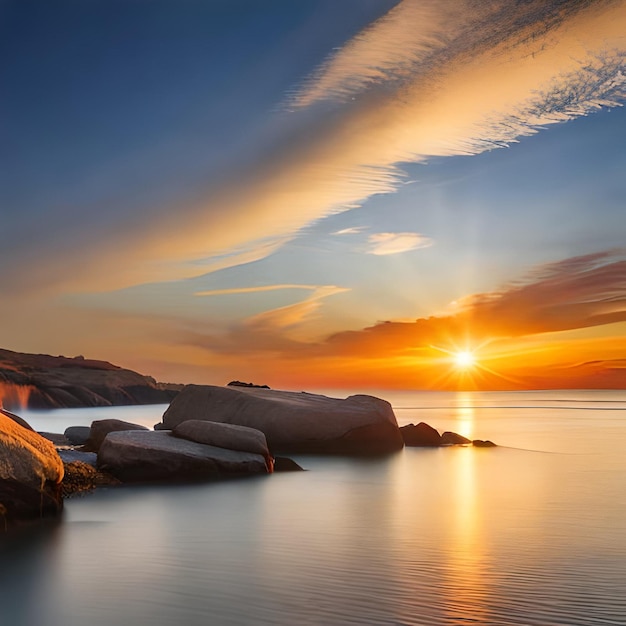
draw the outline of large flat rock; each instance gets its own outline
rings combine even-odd
[[[266,461],[262,455],[230,450],[194,442],[172,436],[169,431],[117,431],[107,435],[99,449],[97,465],[99,469],[107,472],[124,482],[174,481],[203,480],[231,475],[267,473]]]
[[[164,414],[162,423],[155,425],[156,429],[173,429],[183,422],[190,420],[201,420],[246,426],[263,432],[273,453],[280,451],[293,452],[356,454],[377,454],[391,452],[403,448],[403,442],[393,410],[388,402],[371,396],[357,395],[342,399],[338,399],[316,394],[281,391],[259,388],[188,385],[178,394]]]
[[[56,515],[62,510],[62,503],[60,487],[64,472],[63,464],[52,443],[35,432],[24,427],[11,418],[0,412],[0,531],[3,526],[22,521]]]

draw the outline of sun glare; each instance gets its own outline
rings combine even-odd
[[[466,369],[471,367],[476,364],[476,359],[472,353],[468,351],[461,351],[454,354],[454,359],[456,367],[462,369]]]

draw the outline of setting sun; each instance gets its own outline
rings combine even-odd
[[[472,353],[468,351],[457,352],[454,356],[455,365],[459,368],[466,369],[471,367],[476,364],[476,359]]]

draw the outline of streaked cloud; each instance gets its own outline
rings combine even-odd
[[[157,280],[172,280],[203,273],[198,264],[190,263],[271,238],[287,238],[321,217],[358,206],[373,195],[394,192],[403,180],[402,162],[423,162],[434,156],[474,154],[505,146],[548,125],[562,122],[624,101],[626,2],[605,0],[458,1],[426,2],[405,0],[336,53],[295,96],[299,105],[264,152],[264,158],[232,172],[230,180],[220,187],[212,187],[203,199],[179,202],[174,210],[146,208],[143,219],[120,217],[119,225],[96,237],[88,220],[80,223],[85,235],[38,236],[43,244],[38,252],[7,247],[0,255],[13,270],[2,277],[3,289],[64,285],[65,289],[107,288]],[[316,101],[337,100],[338,104],[316,111]]]
[[[362,232],[367,229],[364,227],[348,227],[350,228],[345,228],[334,232],[331,234],[339,236],[344,235],[358,234]]]
[[[451,341],[464,342],[469,338],[475,344],[500,338],[520,337],[575,330],[626,322],[626,251],[608,251],[600,253],[575,257],[540,267],[521,280],[509,284],[494,292],[472,295],[456,302],[456,313],[419,319],[413,322],[383,322],[359,331],[349,331],[331,336],[323,349],[331,353],[354,354],[364,358],[375,357],[383,352],[388,355],[405,354],[409,351],[436,345],[448,345]]]
[[[422,234],[409,232],[402,232],[400,233],[377,233],[369,236],[368,240],[371,246],[368,252],[375,255],[388,255],[397,254],[417,249],[430,247],[434,243],[432,239]]]
[[[216,289],[196,292],[194,296],[215,296],[220,295],[245,294],[290,289],[298,289],[314,291],[319,290],[320,286],[311,285],[289,284],[284,284],[280,285],[270,285],[234,288]]]

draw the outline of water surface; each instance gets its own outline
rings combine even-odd
[[[426,421],[441,430],[453,430],[472,437],[493,439],[502,446],[495,449],[454,448],[410,449],[382,459],[294,456],[308,472],[257,477],[201,485],[110,489],[67,502],[63,523],[20,538],[10,536],[0,546],[0,599],[3,618],[13,626],[71,626],[295,624],[562,625],[626,624],[626,392],[562,392],[516,393],[380,393],[393,403],[399,423]],[[27,414],[35,428],[62,431],[65,426],[110,416],[153,425],[165,407],[126,407]]]

